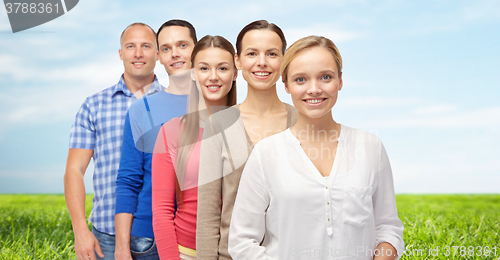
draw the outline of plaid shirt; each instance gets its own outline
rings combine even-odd
[[[75,122],[71,128],[69,148],[89,149],[94,151],[93,156],[94,164],[93,187],[94,191],[93,206],[90,219],[96,229],[100,231],[111,235],[115,235],[115,226],[114,222],[115,214],[116,190],[116,178],[118,173],[123,137],[123,130],[126,113],[129,107],[137,98],[127,88],[122,75],[119,82],[115,85],[93,95],[88,97],[82,105],[76,116]],[[147,96],[165,89],[159,83],[155,75],[154,81],[151,87],[146,93]]]

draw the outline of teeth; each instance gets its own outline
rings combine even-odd
[[[179,62],[172,64],[172,66],[175,66],[183,64],[185,62]]]
[[[136,62],[137,63],[132,63],[135,65],[144,65],[144,63]]]
[[[324,100],[322,99],[310,99],[305,101],[312,104],[316,104],[321,102],[322,101]]]
[[[220,87],[218,86],[207,86],[207,88],[212,89],[217,89]]]
[[[255,75],[260,76],[267,76],[271,73],[267,72],[254,72]]]

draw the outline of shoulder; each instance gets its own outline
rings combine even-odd
[[[219,129],[226,129],[230,126],[232,125],[240,119],[241,115],[239,108],[235,105],[213,114],[209,117],[209,119],[206,124],[212,123],[214,127],[218,128]]]
[[[91,95],[86,98],[82,106],[86,106],[90,109],[97,107],[98,107],[104,103],[109,104],[115,103],[115,102],[119,103],[123,103],[125,99],[121,98],[116,98],[118,97],[125,96],[125,94],[120,90],[121,88],[122,81],[121,81],[116,84]]]
[[[111,98],[114,92],[115,88],[115,86],[111,86],[98,92],[91,95],[86,98],[85,103],[90,103],[88,104],[95,103],[96,103],[107,98]]]
[[[382,143],[378,136],[370,132],[363,130],[343,125],[341,127],[341,140],[350,143],[355,143],[359,144],[362,143],[366,145],[374,145],[378,146],[382,144]]]
[[[171,128],[178,128],[181,123],[181,117],[175,117],[171,119],[170,120],[163,124],[162,128],[166,129]]]
[[[287,113],[290,114],[297,116],[298,114],[298,113],[297,109],[293,106],[287,103],[283,103],[286,105]]]

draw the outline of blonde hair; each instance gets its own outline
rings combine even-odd
[[[329,39],[325,37],[321,36],[308,36],[298,40],[289,47],[284,56],[282,62],[280,70],[283,83],[286,83],[288,78],[287,71],[288,71],[288,67],[291,62],[297,55],[297,54],[306,49],[314,47],[322,47],[330,50],[336,63],[338,69],[339,77],[342,75],[342,59],[340,54],[335,44]]]

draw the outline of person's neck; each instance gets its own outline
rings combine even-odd
[[[334,121],[331,112],[320,118],[311,118],[299,112],[297,121],[295,125],[290,128],[290,130],[299,140],[304,141],[336,140],[340,134],[341,125]]]
[[[190,93],[190,89],[191,83],[193,80],[191,77],[191,70],[187,70],[185,71],[179,72],[175,74],[169,75],[169,86],[164,90],[168,93],[179,95],[186,95]]]
[[[242,102],[239,109],[246,113],[257,114],[261,116],[265,116],[270,113],[273,113],[277,111],[281,111],[285,105],[279,100],[277,93],[275,85],[267,89],[263,90],[256,89],[250,86],[248,87],[248,91],[246,99]]]
[[[149,75],[143,78],[136,78],[132,77],[125,73],[124,73],[123,77],[127,88],[130,91],[138,98],[141,98],[150,88],[155,78],[154,72]]]
[[[206,107],[209,116],[212,114],[217,112],[225,108],[227,108],[227,100],[228,96],[226,95],[225,97],[220,100],[215,101],[211,101],[204,99],[204,104]]]

